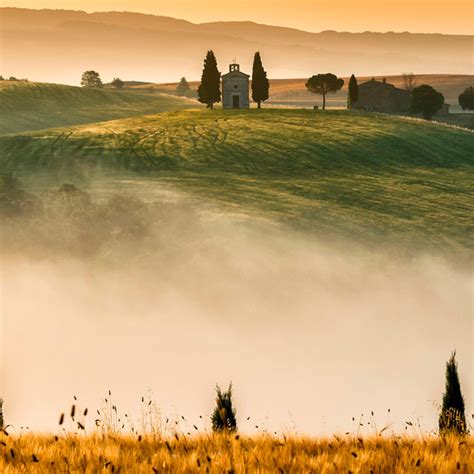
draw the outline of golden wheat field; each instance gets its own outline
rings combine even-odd
[[[176,435],[170,438],[113,434],[102,435],[98,434],[89,435],[69,434],[59,436],[26,434],[12,436],[1,435],[2,456],[0,462],[0,470],[5,473],[22,472],[36,473],[43,472],[94,473],[98,472],[131,473],[186,473],[197,472],[230,473],[268,472],[283,473],[399,473],[403,472],[436,473],[474,473],[474,443],[472,437],[425,437],[421,438],[405,437],[376,437],[360,438],[352,436],[313,439],[295,436],[277,437],[266,435],[249,437],[232,434],[215,434],[192,436]]]

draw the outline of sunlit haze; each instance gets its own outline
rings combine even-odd
[[[332,29],[339,31],[400,31],[459,34],[473,34],[473,3],[469,0],[453,0],[449,2],[438,0],[389,0],[382,2],[375,0],[362,0],[355,2],[351,0],[342,0],[335,2],[328,0],[296,0],[289,2],[282,0],[237,0],[231,1],[213,0],[23,0],[4,0],[1,5],[7,7],[69,9],[91,11],[132,11],[181,18],[194,22],[248,20],[268,24],[287,26],[312,31]]]

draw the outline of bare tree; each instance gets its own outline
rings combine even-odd
[[[403,73],[402,78],[405,91],[406,90],[410,92],[412,92],[417,82],[416,77],[414,73],[410,72],[411,73]]]

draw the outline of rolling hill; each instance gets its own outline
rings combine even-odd
[[[0,134],[16,133],[24,131],[45,129],[55,127],[90,123],[153,113],[157,113],[168,110],[192,107],[196,107],[196,103],[185,99],[157,94],[90,89],[54,84],[33,83],[22,81],[0,81]]]
[[[315,73],[331,71],[339,75],[391,75],[409,71],[420,73],[472,74],[472,36],[462,35],[363,32],[353,33],[330,31],[311,33],[290,28],[257,24],[252,22],[223,22],[198,24],[166,17],[126,12],[90,13],[67,10],[39,10],[12,8],[1,8],[0,13],[2,20],[1,38],[2,48],[2,75],[7,76],[27,77],[31,80],[71,84],[78,84],[83,71],[93,69],[100,72],[105,83],[115,77],[154,82],[176,81],[183,76],[196,80],[200,77],[204,55],[209,48],[215,51],[222,71],[235,57],[241,64],[243,70],[250,71],[254,52],[261,51],[270,78],[307,77]]]
[[[89,125],[0,137],[1,168],[25,176],[44,174],[53,180],[93,181],[99,176],[114,180],[117,188],[121,176],[128,176],[127,181],[133,189],[155,189],[160,186],[171,187],[231,213],[250,215],[283,223],[323,235],[348,236],[361,242],[408,248],[416,247],[466,258],[471,253],[472,233],[472,182],[474,137],[471,132],[426,122],[373,114],[359,114],[345,111],[272,110],[228,111],[189,110]]]

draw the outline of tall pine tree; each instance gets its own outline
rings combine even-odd
[[[215,103],[221,101],[221,91],[220,87],[221,81],[221,73],[218,71],[216,58],[214,52],[211,50],[208,52],[204,62],[204,66],[200,85],[198,89],[198,100],[202,103],[206,104],[208,108],[213,109]]]
[[[269,98],[269,82],[266,71],[264,70],[260,54],[259,52],[256,52],[254,58],[252,78],[252,99],[258,104],[258,108],[261,109],[261,103]]]
[[[439,429],[441,434],[452,432],[462,434],[467,433],[467,428],[465,416],[465,407],[460,384],[456,360],[455,361],[456,352],[454,351],[446,364],[446,385],[445,392],[443,396],[442,408],[439,418]]]
[[[357,102],[359,95],[359,90],[357,80],[354,74],[352,74],[350,78],[348,89],[348,108],[353,108],[354,104]]]

